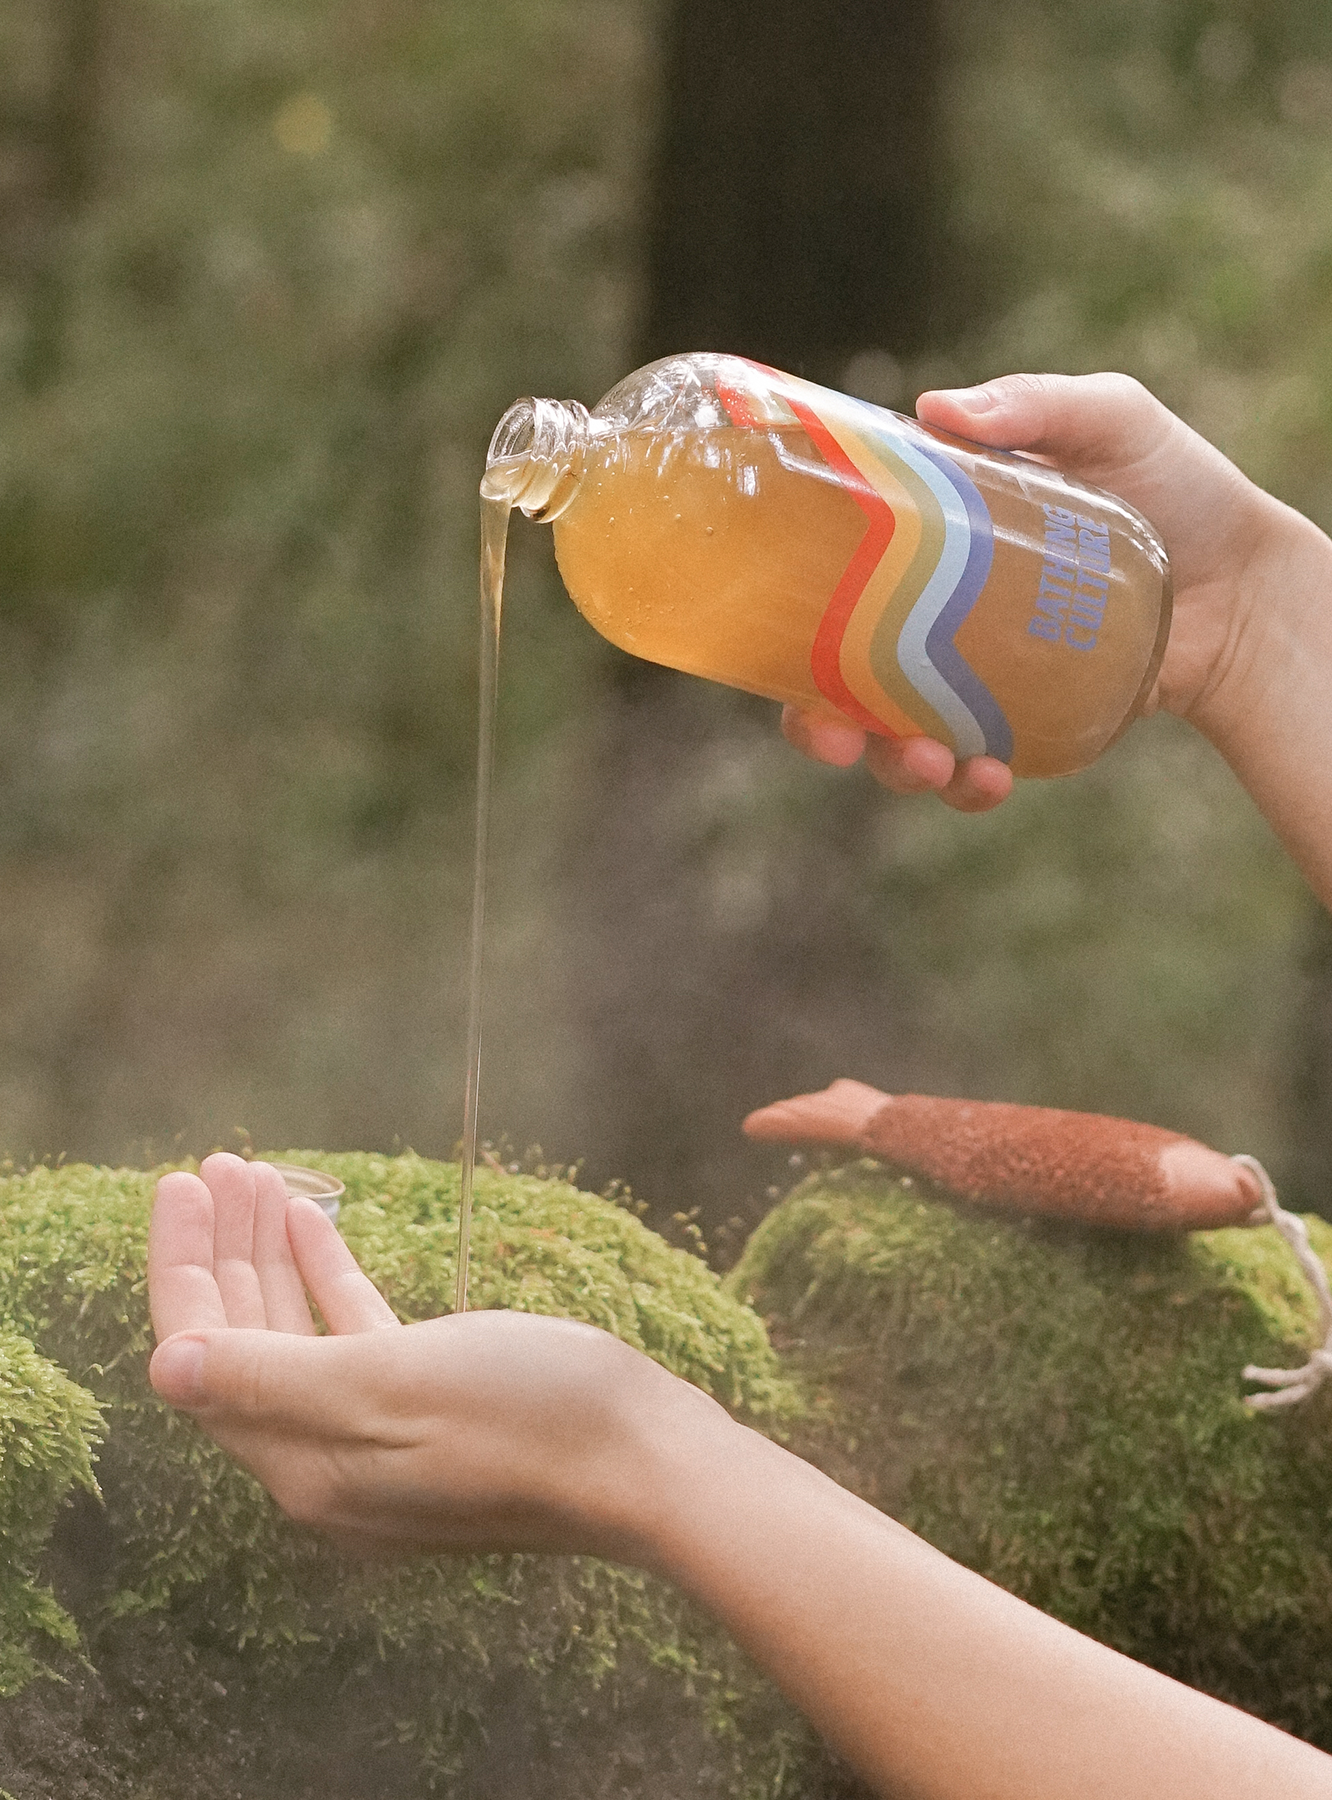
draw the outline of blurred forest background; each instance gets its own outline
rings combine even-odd
[[[448,1151],[459,1135],[476,678],[476,486],[491,427],[517,394],[596,398],[632,366],[671,349],[735,348],[908,410],[920,388],[1022,368],[1130,370],[1274,491],[1332,527],[1332,13],[1316,0],[778,0],[758,12],[721,0],[0,0],[0,1153],[119,1160],[239,1143]],[[584,626],[557,586],[547,532],[515,528],[504,647],[483,1131],[630,1182],[656,1209],[749,1216],[782,1165],[743,1146],[737,1121],[751,1105],[849,1073],[882,1085],[1127,1112],[1262,1155],[1305,1205],[1332,1199],[1332,935],[1243,793],[1210,748],[1168,719],[1142,724],[1083,777],[1027,785],[996,815],[965,819],[798,759],[765,704],[629,663]]]

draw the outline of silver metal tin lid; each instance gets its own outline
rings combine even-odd
[[[306,1197],[314,1199],[329,1218],[336,1224],[339,1215],[341,1198],[345,1193],[345,1184],[329,1173],[305,1166],[274,1162],[273,1166],[282,1179],[290,1197]]]

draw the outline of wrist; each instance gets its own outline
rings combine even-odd
[[[1266,495],[1267,509],[1263,532],[1237,573],[1227,632],[1208,679],[1184,714],[1241,772],[1254,742],[1301,749],[1292,735],[1300,730],[1305,705],[1312,700],[1323,713],[1327,669],[1332,661],[1332,542],[1312,522]]]
[[[1325,703],[1332,660],[1332,542],[1316,525],[1275,500],[1270,500],[1265,533],[1241,572],[1224,650],[1192,706],[1179,709],[1219,750],[1324,902],[1332,905],[1332,786],[1322,776],[1332,758],[1332,718]]]
[[[604,1454],[584,1463],[578,1511],[599,1542],[601,1555],[673,1577],[677,1546],[687,1538],[700,1513],[700,1497],[731,1463],[739,1442],[755,1435],[737,1424],[720,1404],[687,1382],[644,1360],[643,1379],[617,1396],[617,1418],[603,1446]]]
[[[1332,616],[1326,604],[1332,585],[1332,543],[1311,521],[1264,493],[1260,526],[1249,538],[1249,552],[1228,575],[1232,593],[1224,611],[1227,626],[1212,658],[1206,680],[1176,708],[1232,761],[1258,731],[1280,738],[1285,710],[1310,681],[1321,690],[1318,673],[1323,664],[1321,652],[1332,651]]]
[[[766,1441],[731,1418],[721,1406],[695,1391],[670,1416],[656,1420],[642,1464],[642,1503],[638,1515],[640,1559],[642,1565],[691,1591],[695,1586],[688,1576],[704,1536],[708,1533],[710,1512],[719,1494],[741,1492],[749,1480],[743,1471],[750,1439],[766,1446]]]
[[[646,1550],[642,1563],[691,1595],[735,1630],[740,1617],[767,1589],[783,1587],[796,1544],[808,1548],[847,1514],[861,1527],[868,1516],[875,1531],[911,1536],[803,1459],[749,1427],[735,1422],[718,1406],[709,1418],[698,1414],[675,1439],[665,1433],[657,1439],[651,1474],[651,1501],[643,1516]]]

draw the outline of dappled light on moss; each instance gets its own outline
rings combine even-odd
[[[45,1359],[17,1332],[0,1328],[0,1539],[4,1552],[0,1565],[0,1698],[16,1691],[42,1670],[41,1652],[78,1647],[78,1630],[43,1580],[39,1562],[59,1506],[71,1488],[96,1492],[90,1454],[101,1435],[99,1413],[93,1398]]]
[[[1332,1748],[1332,1690],[1324,1677],[1332,1651],[1332,1398],[1322,1392],[1288,1415],[1257,1418],[1244,1409],[1244,1365],[1300,1362],[1315,1333],[1316,1311],[1290,1252],[1274,1231],[1239,1229],[1163,1239],[1032,1221],[949,1203],[866,1164],[806,1180],[757,1230],[728,1281],[736,1294],[752,1297],[823,1395],[824,1417],[835,1419],[819,1449],[830,1467],[950,1555],[1095,1637]],[[1332,1226],[1309,1220],[1315,1248],[1332,1258]]]
[[[532,1755],[549,1754],[582,1728],[654,1745],[699,1792],[773,1794],[772,1776],[808,1734],[723,1636],[673,1592],[648,1576],[589,1558],[515,1557],[428,1558],[395,1566],[355,1564],[284,1519],[260,1487],[147,1387],[149,1329],[143,1265],[154,1173],[75,1166],[37,1169],[0,1181],[0,1427],[0,1527],[10,1559],[0,1583],[0,1693],[23,1687],[49,1651],[78,1649],[80,1632],[43,1583],[39,1563],[58,1507],[69,1490],[90,1486],[100,1407],[106,1427],[97,1462],[113,1553],[101,1595],[77,1620],[93,1660],[107,1632],[168,1631],[183,1669],[202,1644],[270,1688],[279,1713],[304,1682],[332,1683],[355,1719],[358,1695],[378,1696],[374,1733],[407,1756],[415,1792],[446,1790],[485,1763],[487,1722],[519,1695]],[[798,1401],[756,1314],[733,1299],[699,1259],[664,1243],[626,1210],[562,1181],[484,1170],[476,1182],[473,1304],[579,1318],[609,1330],[757,1424],[779,1428],[798,1414]],[[332,1169],[348,1187],[340,1224],[357,1255],[405,1320],[447,1311],[453,1284],[459,1169],[413,1156],[321,1155],[299,1150],[282,1158]]]

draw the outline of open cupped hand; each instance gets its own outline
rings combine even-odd
[[[401,1325],[314,1201],[289,1198],[274,1169],[220,1153],[205,1160],[199,1176],[173,1172],[160,1181],[150,1234],[149,1285],[157,1347],[149,1370],[161,1398],[191,1413],[220,1446],[257,1476],[287,1513],[362,1553],[538,1549],[593,1552],[649,1562],[653,1492],[677,1420],[686,1433],[730,1428],[726,1413],[707,1397],[601,1330],[573,1321],[508,1312],[478,1312]],[[307,1292],[328,1325],[328,1335],[317,1335]]]

